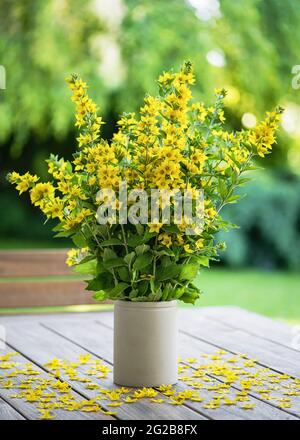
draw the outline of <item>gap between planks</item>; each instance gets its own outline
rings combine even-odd
[[[2,394],[6,394],[5,389],[0,389],[1,397],[9,403],[12,408],[19,412],[27,419],[35,419],[38,413],[37,408],[30,403],[22,400],[16,399],[8,399],[10,397]],[[61,409],[57,409],[57,414],[63,419],[95,419],[94,415],[91,413],[74,412],[69,412]],[[39,363],[32,361],[30,357],[25,355],[21,353],[18,353],[18,357],[20,357],[22,361],[30,361],[33,365],[42,375],[46,379],[52,379],[48,371],[43,368]],[[72,394],[76,397],[80,396],[85,398],[85,396],[70,387]],[[100,419],[105,420],[114,420],[113,417],[102,414],[101,415]],[[13,344],[6,343],[7,348],[16,351],[16,350]],[[18,375],[16,379],[19,384],[22,380]],[[8,389],[7,393],[11,393],[11,389]],[[51,391],[48,385],[46,390]],[[69,416],[65,417],[66,413]],[[99,417],[95,418],[99,420]]]
[[[10,404],[9,399],[5,398],[4,396],[0,396],[0,421],[5,420],[28,420],[21,410],[17,409]]]
[[[196,336],[187,332],[183,330],[179,330],[179,332],[185,335],[191,340],[196,340],[202,342],[208,346],[220,349],[226,350],[226,351],[235,355],[239,354],[238,352],[234,351],[223,346],[214,344],[207,340]],[[251,393],[247,393],[255,398],[274,407],[279,408],[276,404],[263,400],[258,394],[249,392]],[[263,367],[266,367],[270,369],[270,371],[276,372],[282,374],[286,372],[277,370],[257,360],[257,364]],[[113,327],[108,324],[97,320],[96,323],[105,327],[113,331]],[[280,409],[283,411],[293,415],[300,418],[300,414],[290,410],[286,409]],[[218,381],[224,382],[216,376],[207,373],[208,376],[212,377]],[[231,384],[231,387],[237,390],[241,390],[241,388]],[[295,377],[290,376],[293,378]]]
[[[93,313],[81,316],[77,315],[69,316],[64,316],[64,320],[68,321],[69,319],[67,318],[71,318],[77,317],[75,318],[81,321],[87,318],[90,320],[90,318],[95,317],[98,319],[104,318],[104,322],[99,322],[97,323],[103,326],[104,326],[108,329],[112,330],[112,329],[111,325],[107,324],[107,317],[110,322],[111,318],[111,314],[106,313],[100,314],[102,315]],[[39,321],[40,321],[42,317],[44,321],[50,321],[50,322],[54,319],[59,319],[62,317],[52,316],[47,316],[45,320],[45,316],[39,316]],[[198,338],[199,340],[203,340],[206,344],[220,348],[224,348],[223,346],[217,345],[213,343],[209,342],[204,339]],[[53,331],[53,329],[49,328],[44,322],[40,322],[40,324],[47,327],[48,329]],[[226,350],[234,354],[238,353],[237,352],[232,350],[233,349],[228,350],[226,347]],[[188,332],[188,336],[196,339],[194,335],[190,335]],[[275,370],[271,367],[270,369],[275,371],[279,371],[280,370]],[[262,401],[266,404],[270,404],[268,402]],[[12,320],[12,317],[9,317],[8,320]],[[70,339],[70,342],[74,343],[74,341]],[[96,356],[101,358],[98,353]],[[86,348],[82,346],[81,347],[86,350]],[[59,334],[63,337],[65,337],[66,336]],[[244,333],[248,333],[246,332],[243,330]],[[298,417],[299,417],[297,413],[296,415]],[[214,321],[213,318],[212,321]],[[104,317],[105,314],[105,319]]]
[[[272,342],[294,351],[299,352],[300,348],[296,348],[290,344],[293,337],[293,327],[290,326],[284,323],[235,306],[227,306],[225,307],[209,307],[201,309],[201,314],[205,317],[214,321],[219,322],[232,328],[241,330],[253,336],[257,336],[264,340]],[[257,331],[257,324],[259,324],[260,331]]]
[[[44,362],[49,361],[49,356],[54,357],[63,357],[68,355],[69,360],[73,360],[75,355],[83,354],[77,349],[78,345],[70,340],[67,345],[65,338],[46,328],[40,323],[36,323],[32,326],[18,326],[10,328],[11,334],[10,338],[16,342],[12,343],[10,340],[10,344],[17,352],[19,344],[19,351],[24,353],[24,348],[21,347],[22,337],[28,345],[27,349],[31,354],[30,356],[26,355],[26,357],[34,362],[34,364],[41,365],[40,361],[34,360],[34,357],[39,358],[39,344],[42,347],[41,356]],[[119,413],[123,413],[124,419],[131,419],[134,412],[139,415],[134,419],[145,418],[148,410],[149,418],[156,419],[160,418],[162,408],[159,408],[155,405],[147,407],[146,402],[139,402],[134,408],[123,406],[119,408]],[[184,418],[188,420],[193,420],[198,419],[207,420],[208,416],[204,416],[199,412],[186,406],[179,410],[169,405],[170,408],[165,408],[165,414],[172,419],[177,419]],[[89,399],[93,393],[92,391],[83,389],[84,397]],[[72,388],[78,391],[83,385],[76,383]],[[62,377],[62,379],[70,384],[70,379]],[[101,406],[105,408],[106,404],[101,401]],[[101,379],[94,381],[100,385]],[[37,324],[39,326],[42,331],[38,332]],[[107,386],[104,380],[101,386]],[[48,338],[48,346],[44,348],[44,344],[47,344]],[[47,347],[50,352],[48,357]],[[96,358],[102,358],[96,354]],[[119,415],[115,418],[121,418]],[[88,351],[85,347],[84,351]],[[36,344],[36,347],[32,348]]]
[[[264,405],[268,407],[276,409],[279,412],[288,414],[296,418],[300,418],[299,414],[292,411],[285,410],[280,408],[276,405],[272,403],[266,401],[260,398],[260,396],[252,393],[249,393],[254,400],[260,402]],[[57,328],[54,328],[44,323],[39,324],[54,332],[58,334],[69,341],[77,345],[95,355],[99,357],[99,354],[74,340],[62,333],[58,332]],[[109,325],[105,324],[104,325],[100,322],[95,321],[95,324],[104,327],[112,333],[112,329]],[[218,381],[222,383],[223,381],[216,377],[210,374],[206,374],[213,379]],[[241,389],[235,386],[231,386],[231,388],[240,391]],[[105,361],[111,364],[112,362],[105,357]],[[208,415],[204,412],[205,416]],[[206,345],[210,345],[207,342]]]

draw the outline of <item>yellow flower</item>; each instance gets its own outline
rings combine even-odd
[[[148,223],[149,231],[150,233],[154,232],[158,233],[163,225],[163,223],[158,223],[154,222],[149,224]]]
[[[166,233],[163,233],[159,235],[158,238],[161,243],[162,244],[167,247],[169,248],[172,244],[172,240],[170,235]]]
[[[124,400],[125,403],[133,403],[137,402],[138,399],[137,398],[133,398],[129,396],[127,396]]]
[[[159,76],[158,82],[164,84],[170,82],[174,79],[174,74],[173,74],[169,72],[167,72],[163,73],[163,74]]]
[[[133,394],[133,398],[153,398],[157,396],[158,392],[151,388],[148,388],[144,387],[144,388],[136,390]]]
[[[204,246],[204,239],[198,239],[195,244],[197,249],[202,249]]]
[[[31,187],[37,182],[39,178],[35,175],[32,175],[28,172],[23,175],[21,175],[15,172],[11,172],[13,173],[8,174],[8,179],[10,183],[15,184],[16,184],[16,188],[19,192],[19,194],[21,194],[26,191]]]
[[[119,401],[120,399],[120,393],[114,390],[110,391],[112,392],[106,393],[106,395],[110,400],[115,401]]]
[[[89,354],[81,354],[83,355],[79,355],[78,359],[80,364],[86,364],[90,362],[92,358],[93,357]]]
[[[13,172],[8,174],[7,177],[8,181],[13,184],[14,184],[18,183],[21,177],[22,176],[18,173],[14,171]]]
[[[106,406],[111,407],[118,407],[124,404],[122,403],[124,402],[112,402],[114,403],[110,403],[106,404]]]
[[[189,244],[185,244],[187,245],[184,245],[184,248],[185,252],[189,253],[193,253],[194,251],[191,249]]]
[[[218,114],[219,118],[219,120],[223,123],[224,123],[226,119],[224,115],[224,111],[223,110],[219,110]]]
[[[39,206],[41,205],[41,203],[45,198],[49,199],[53,197],[55,189],[54,189],[53,185],[49,182],[45,183],[38,183],[31,189],[30,194],[31,200],[34,205]]]
[[[54,417],[49,410],[47,410],[39,409],[40,414],[41,414],[39,418],[43,420],[50,420],[54,419]]]
[[[52,218],[59,218],[61,221],[63,218],[63,214],[64,204],[62,200],[58,197],[54,197],[56,198],[51,199],[49,203],[45,205],[44,209],[43,207],[43,212],[47,215]]]
[[[251,410],[256,406],[253,404],[246,404],[242,406],[242,409],[247,410]]]
[[[258,156],[263,157],[271,151],[273,145],[276,141],[275,136],[275,132],[278,127],[278,122],[280,118],[280,114],[282,113],[282,109],[280,108],[273,112],[267,112],[265,120],[256,126],[254,130],[250,133],[249,137],[249,141],[256,147]]]
[[[207,114],[208,116],[208,111],[205,107],[203,103],[194,103],[193,105],[192,103],[191,109],[196,112],[197,116],[198,119],[201,123],[205,121]]]
[[[205,214],[209,217],[214,217],[216,214],[217,213],[215,209],[211,207],[206,209],[205,210]]]
[[[184,240],[182,236],[183,235],[177,234],[176,237],[178,243],[181,247],[184,243]]]

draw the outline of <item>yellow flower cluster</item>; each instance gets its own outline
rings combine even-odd
[[[272,147],[275,142],[276,144],[275,132],[278,127],[278,125],[280,118],[281,108],[279,111],[273,112],[268,112],[265,120],[259,124],[257,126],[254,130],[250,135],[249,140],[254,146],[257,150],[257,154],[262,157],[271,152]]]
[[[69,86],[73,93],[72,100],[76,105],[76,126],[85,128],[86,132],[81,133],[78,139],[79,147],[83,146],[87,146],[97,141],[100,132],[100,128],[103,123],[102,118],[97,116],[97,109],[96,105],[92,100],[87,94],[87,84],[80,79],[77,75],[73,75],[67,79]]]
[[[112,275],[114,284],[131,282],[122,293],[126,299],[140,289],[140,298],[152,295],[153,286],[139,283],[139,276],[152,280],[166,261],[174,266],[172,272],[180,277],[178,268],[190,262],[190,273],[195,275],[194,266],[209,265],[209,260],[218,256],[219,250],[224,248],[223,244],[215,242],[216,232],[233,226],[220,217],[223,206],[237,201],[236,189],[245,182],[242,174],[253,168],[253,159],[258,156],[263,157],[273,149],[281,108],[267,114],[265,120],[249,131],[231,132],[224,130],[225,115],[223,101],[227,92],[222,89],[215,90],[216,97],[214,105],[208,106],[201,102],[192,102],[191,86],[195,81],[191,63],[185,62],[179,72],[165,72],[158,78],[159,92],[158,96],[146,96],[138,116],[133,113],[124,113],[117,125],[117,130],[110,142],[101,137],[102,118],[97,115],[97,106],[87,94],[87,85],[75,74],[67,80],[76,108],[76,125],[79,129],[78,148],[70,162],[51,154],[47,163],[52,182],[40,182],[36,175],[12,173],[7,177],[20,193],[29,191],[32,204],[40,208],[48,219],[58,219],[58,225],[54,228],[58,236],[69,236],[79,248],[86,247],[90,250],[86,258],[102,260],[105,249],[110,252],[112,258],[121,258],[127,267],[123,271],[107,269],[108,286],[104,294],[109,296],[113,287],[110,281]],[[128,223],[123,227],[117,214],[115,223],[110,215],[104,229],[97,222],[97,211],[102,204],[114,206],[115,198],[108,196],[103,201],[98,194],[100,189],[113,190],[117,198],[116,209],[120,212],[123,202],[118,199],[120,183],[126,181],[128,194],[131,190],[144,189],[148,196],[156,189],[183,193],[187,190],[191,192],[193,219],[202,217],[203,227],[194,220],[194,224],[187,224],[185,219],[179,224],[175,221],[176,201],[172,197],[166,202],[162,197],[157,203],[160,210],[159,218],[153,221],[151,214],[151,202],[145,207],[148,214],[147,224],[137,226],[138,230]],[[199,294],[192,285],[192,280],[186,284],[187,293],[176,292],[176,280],[172,278],[172,294],[167,286],[170,280],[163,277],[164,281],[154,288],[160,291],[160,298],[172,299],[170,295],[182,294],[182,301],[194,303]],[[140,267],[141,274],[135,274],[129,261],[139,256],[135,252],[136,244],[148,245],[147,266]],[[196,201],[199,190],[204,194],[204,212],[197,212]],[[165,225],[161,209],[167,207],[170,211],[170,225]],[[80,253],[69,256],[68,264],[80,264]],[[121,246],[108,249],[107,240],[114,246]],[[137,244],[136,233],[140,236]],[[153,274],[148,273],[151,267]]]
[[[27,173],[22,176],[14,172],[9,175],[9,179],[21,194],[29,189],[32,203],[40,208],[47,217],[60,219],[65,230],[77,229],[94,210],[86,209],[84,201],[91,203],[97,208],[95,197],[96,190],[100,188],[110,188],[117,189],[120,181],[126,179],[132,188],[187,189],[212,188],[217,184],[219,175],[232,168],[236,171],[253,156],[254,152],[249,150],[247,142],[252,144],[258,155],[263,156],[270,150],[275,140],[274,134],[278,124],[279,112],[268,113],[266,119],[251,132],[229,133],[218,127],[225,120],[221,102],[227,93],[222,89],[216,89],[217,102],[215,107],[207,107],[202,103],[190,103],[191,95],[190,87],[195,81],[191,64],[186,62],[178,73],[166,72],[159,77],[160,95],[156,97],[147,96],[140,111],[140,120],[132,113],[124,114],[118,123],[119,129],[114,135],[111,144],[100,138],[100,130],[103,120],[97,114],[97,106],[87,94],[87,85],[75,74],[66,80],[72,92],[72,100],[76,106],[76,126],[82,130],[77,140],[80,150],[76,153],[72,164],[52,155],[48,161],[48,171],[58,183],[37,183],[38,177]],[[201,130],[208,124],[211,128],[212,141],[216,140],[220,145],[220,154],[216,154],[209,144],[207,137]],[[161,244],[168,247],[173,243],[162,234]],[[217,213],[216,206],[211,206],[208,216],[214,218]],[[156,231],[151,226],[150,231]]]
[[[12,172],[9,177],[11,183],[16,185],[16,189],[20,192],[18,193],[21,194],[24,192],[28,191],[30,187],[36,183],[39,179],[38,177],[34,175],[35,176],[32,175],[28,172],[23,175],[20,175],[20,174],[16,172]]]
[[[201,359],[189,358],[179,361],[178,369],[179,377],[179,384],[175,386],[165,385],[155,388],[146,388],[134,389],[121,387],[107,388],[102,385],[103,381],[110,376],[111,368],[98,359],[93,358],[90,354],[82,354],[73,362],[54,358],[45,364],[45,368],[51,373],[46,377],[29,362],[23,362],[11,360],[18,357],[18,353],[13,352],[0,356],[0,369],[5,373],[0,375],[0,387],[4,390],[13,390],[13,394],[7,395],[13,399],[18,399],[35,404],[41,419],[55,419],[55,411],[62,409],[69,411],[100,412],[109,415],[117,415],[110,409],[119,407],[125,404],[133,404],[145,398],[152,404],[182,405],[188,402],[196,402],[201,403],[204,409],[212,410],[225,406],[237,406],[244,410],[253,410],[255,406],[255,398],[269,402],[273,405],[288,411],[300,396],[300,379],[292,379],[288,375],[276,372],[260,365],[256,360],[250,359],[244,354],[233,355],[223,350],[219,350],[212,354],[202,354]],[[94,392],[89,399],[78,400],[71,387],[72,382],[79,382],[84,385],[88,393]]]

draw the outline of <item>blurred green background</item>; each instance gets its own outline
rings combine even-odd
[[[1,220],[0,225],[0,249],[68,246],[67,242],[52,239],[51,224],[43,225],[41,214],[30,207],[27,195],[20,198],[5,182],[5,174],[13,169],[20,172],[29,170],[46,178],[45,160],[51,151],[69,159],[75,147],[73,107],[63,78],[76,71],[90,84],[90,93],[98,103],[105,120],[104,135],[110,139],[120,112],[138,110],[145,93],[156,93],[156,77],[164,70],[179,67],[183,60],[190,59],[194,64],[197,81],[194,91],[196,97],[208,103],[212,101],[214,87],[225,87],[228,91],[226,114],[228,128],[253,127],[266,111],[280,105],[285,108],[278,140],[272,155],[264,161],[264,171],[256,172],[255,181],[246,188],[247,197],[224,213],[225,217],[240,225],[240,229],[222,235],[228,247],[217,267],[199,277],[199,285],[206,291],[199,305],[234,304],[273,316],[300,321],[300,91],[297,79],[292,72],[293,66],[299,64],[300,18],[299,0],[244,0],[240,2],[227,0],[67,0],[0,0],[1,9],[6,11],[0,17],[0,63],[6,69],[6,88],[0,91]]]

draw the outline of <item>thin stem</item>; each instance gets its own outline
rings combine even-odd
[[[124,244],[126,250],[126,254],[130,253],[128,252],[128,248],[127,241],[125,233],[124,228],[122,224],[120,224],[123,238]]]
[[[118,283],[118,281],[115,274],[114,268],[110,269],[112,270],[112,272],[115,284],[116,286]],[[111,236],[109,231],[109,227],[107,225],[107,231],[109,239],[111,239]],[[108,248],[113,251],[110,247]]]
[[[99,241],[98,240],[97,235],[95,235],[91,227],[87,221],[85,223],[88,227],[96,242],[101,249],[103,249]]]

